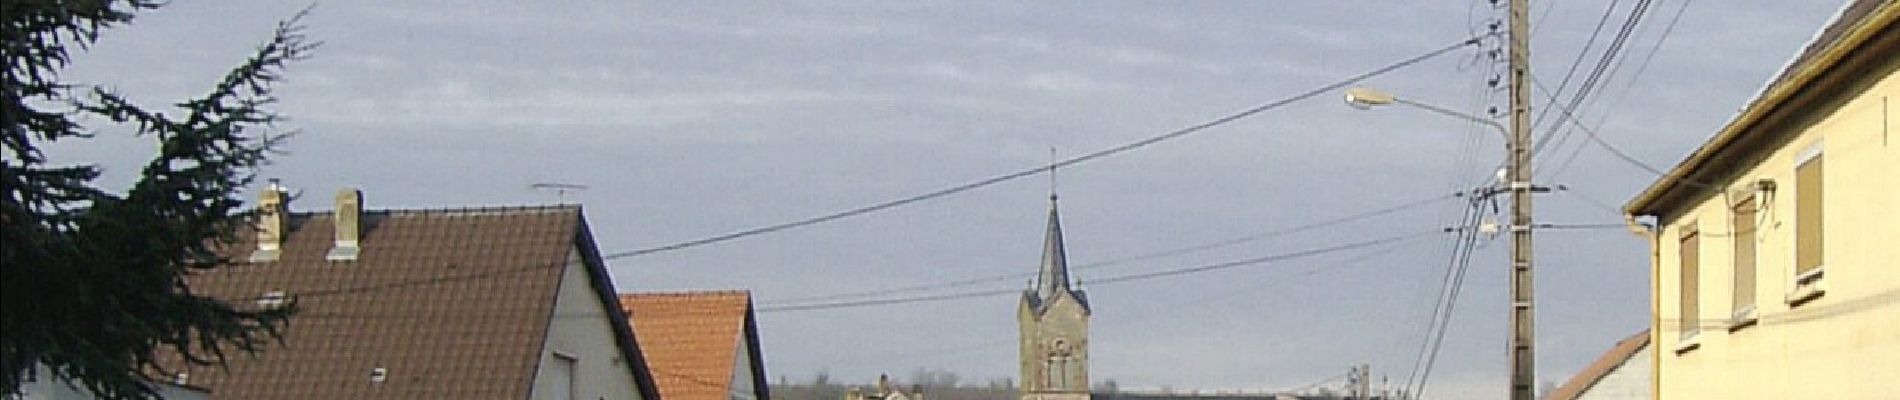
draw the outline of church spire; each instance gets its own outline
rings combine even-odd
[[[1067,292],[1071,290],[1063,238],[1055,195],[1050,196],[1051,205],[1049,213],[1044,252],[1036,289],[1038,299],[1046,301],[1060,292]]]

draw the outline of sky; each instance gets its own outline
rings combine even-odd
[[[1045,165],[1052,157],[1071,157],[1134,142],[1323,86],[1467,39],[1504,14],[1485,1],[773,3],[575,1],[571,2],[330,0],[317,5],[304,23],[322,46],[311,59],[293,64],[277,94],[295,136],[261,175],[321,195],[346,186],[362,188],[368,209],[579,203],[605,253],[643,249],[847,210]],[[1428,204],[1357,221],[1215,248],[1073,271],[1092,301],[1091,378],[1130,388],[1186,390],[1278,390],[1324,380],[1362,362],[1397,382],[1412,372],[1452,249],[1450,234],[1428,232],[1456,225],[1464,204],[1443,197],[1485,183],[1502,158],[1500,140],[1485,126],[1407,108],[1354,109],[1341,102],[1342,93],[1325,94],[1169,141],[1063,168],[1055,181],[1072,266],[1245,238],[1431,198]],[[1051,179],[1037,175],[862,216],[725,242],[608,261],[619,291],[749,289],[761,309],[802,304],[799,299],[1017,274],[1000,282],[880,295],[884,298],[1018,288],[1039,263]],[[1620,62],[1576,113],[1607,142],[1647,164],[1667,169],[1715,132],[1838,11],[1838,1],[1660,1],[1632,31]],[[826,373],[835,381],[869,382],[882,372],[902,379],[923,368],[953,372],[971,384],[1016,377],[1015,294],[944,301],[759,313],[767,374],[801,382]],[[308,2],[177,2],[111,30],[62,73],[69,82],[112,87],[147,106],[169,104],[201,93]],[[1623,229],[1540,230],[1536,240],[1538,381],[1561,382],[1617,341],[1648,324],[1648,244]],[[1503,237],[1479,243],[1426,393],[1431,398],[1499,399],[1505,394],[1506,247]],[[1535,161],[1540,183],[1569,188],[1536,198],[1537,220],[1556,224],[1619,224],[1616,208],[1656,177],[1572,133]],[[1631,1],[1532,2],[1532,74],[1547,87],[1558,87],[1608,6],[1617,6],[1568,87],[1575,89],[1623,22]],[[1472,114],[1506,106],[1506,94],[1485,84],[1504,67],[1484,56],[1492,40],[1362,82],[1403,97]],[[154,147],[101,121],[99,139],[52,147],[59,160],[102,164],[108,187],[124,187]],[[1093,279],[1305,251],[1399,235],[1413,238],[1396,244],[1155,279],[1092,285]],[[588,186],[563,195],[529,188],[541,181]],[[297,212],[332,208],[319,195],[291,205]]]

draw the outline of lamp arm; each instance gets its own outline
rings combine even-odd
[[[1504,140],[1509,141],[1509,129],[1500,123],[1491,119],[1483,118],[1457,111],[1427,104],[1408,100],[1401,98],[1393,98],[1394,103],[1402,104],[1445,115],[1483,124],[1496,130]]]

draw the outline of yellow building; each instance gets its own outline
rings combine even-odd
[[[1900,27],[1894,23],[1900,11],[1894,0],[1857,0],[1847,6],[1742,112],[1696,151],[1624,207],[1631,217],[1653,217],[1657,223],[1648,236],[1652,240],[1654,381],[1657,398],[1722,399],[1773,398],[1900,399],[1900,149],[1900,137],[1893,137],[1893,103],[1900,102]]]

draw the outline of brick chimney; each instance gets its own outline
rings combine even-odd
[[[256,227],[257,247],[250,257],[250,262],[268,262],[278,260],[284,240],[288,233],[288,215],[286,190],[273,178],[260,195],[258,206],[258,223]]]
[[[335,210],[332,215],[335,228],[333,246],[326,255],[326,260],[333,261],[355,261],[360,251],[360,239],[362,232],[362,223],[361,219],[363,199],[361,191],[354,188],[344,188],[339,190],[336,196]]]

